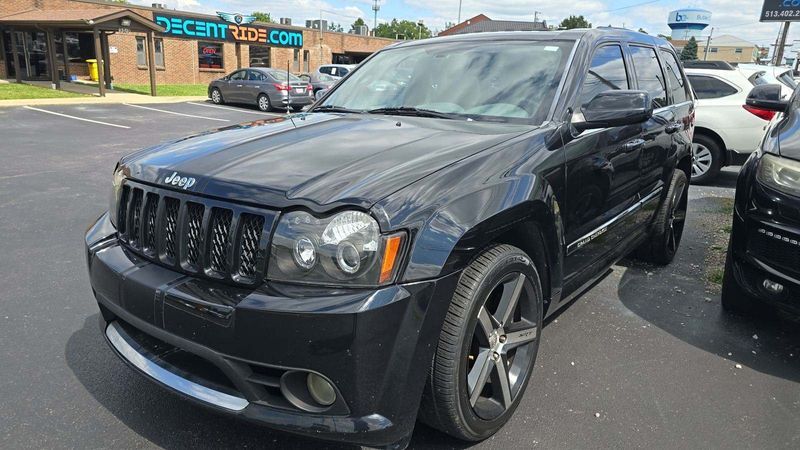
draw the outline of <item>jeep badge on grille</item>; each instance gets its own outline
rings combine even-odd
[[[184,177],[180,176],[177,172],[173,172],[173,174],[166,178],[165,177],[164,183],[171,185],[180,187],[184,189],[188,189],[192,187],[196,183],[196,179],[192,177]]]

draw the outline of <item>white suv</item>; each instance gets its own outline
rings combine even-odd
[[[763,136],[765,127],[776,113],[747,106],[745,101],[754,84],[740,71],[728,66],[730,69],[706,69],[686,67],[685,72],[697,97],[696,108],[696,124],[693,145],[694,154],[692,170],[692,183],[708,183],[716,177],[723,166],[741,164],[758,146]]]

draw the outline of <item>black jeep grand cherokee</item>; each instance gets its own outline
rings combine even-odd
[[[543,320],[604,273],[612,263],[634,250],[643,258],[659,263],[671,262],[680,241],[686,215],[694,109],[692,95],[672,47],[663,40],[623,30],[601,29],[550,33],[489,33],[398,44],[375,54],[321,99],[308,113],[273,118],[205,133],[126,156],[116,168],[110,209],[86,233],[89,271],[109,344],[129,365],[170,389],[212,408],[288,431],[372,446],[403,447],[409,442],[416,418],[458,438],[480,441],[498,430],[515,411],[532,376]]]

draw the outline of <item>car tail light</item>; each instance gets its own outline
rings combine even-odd
[[[307,85],[307,90],[308,92],[312,92],[313,90],[313,86],[310,84]]]
[[[290,91],[291,89],[291,87],[287,84],[277,83],[275,83],[273,84],[276,89],[280,91]]]
[[[762,119],[767,121],[771,121],[774,117],[776,113],[775,111],[772,111],[754,107],[749,105],[743,105],[743,108],[754,115]]]

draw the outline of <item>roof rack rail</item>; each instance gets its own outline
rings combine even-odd
[[[708,69],[729,70],[736,70],[730,63],[723,61],[710,61],[692,60],[683,61],[684,68]]]

